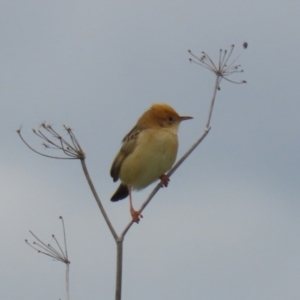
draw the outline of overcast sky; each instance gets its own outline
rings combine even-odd
[[[219,49],[237,45],[233,57],[239,54],[245,41],[250,45],[238,60],[245,72],[232,76],[233,80],[246,80],[248,84],[236,85],[223,81],[217,97],[210,133],[199,147],[172,177],[169,187],[160,191],[143,213],[144,219],[129,231],[124,242],[123,299],[226,300],[297,300],[300,293],[300,212],[299,73],[300,65],[299,52],[300,4],[299,0],[227,1],[130,1],[0,0],[0,86],[1,187],[0,234],[0,298],[8,300],[27,299],[64,299],[64,265],[36,253],[25,244],[24,238],[31,240],[30,229],[46,242],[51,242],[51,233],[62,239],[58,216],[64,216],[71,264],[70,285],[72,300],[114,299],[115,271],[115,244],[92,196],[78,161],[60,161],[38,156],[23,145],[15,131],[21,126],[25,138],[38,150],[45,150],[30,130],[46,120],[64,135],[62,124],[71,125],[87,156],[86,162],[95,185],[116,230],[120,233],[130,220],[128,199],[115,203],[108,201],[118,185],[109,177],[109,169],[124,136],[134,125],[139,116],[155,102],[167,102],[182,115],[190,115],[195,118],[181,125],[179,136],[179,157],[185,152],[204,130],[215,78],[212,73],[188,61],[188,48],[198,55],[204,50],[217,60]],[[153,185],[143,191],[133,193],[134,204],[137,209],[153,189]]]

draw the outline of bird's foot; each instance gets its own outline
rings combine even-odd
[[[167,187],[170,180],[169,176],[164,174],[159,177],[161,181],[160,183],[162,187]]]
[[[142,219],[143,217],[143,216],[140,212],[135,210],[132,208],[131,207],[130,211],[132,218],[133,221],[137,223],[139,223],[141,217]]]

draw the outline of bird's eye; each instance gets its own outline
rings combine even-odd
[[[173,120],[175,119],[171,116],[167,119],[171,122],[175,121]]]

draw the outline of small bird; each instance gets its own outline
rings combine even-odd
[[[184,116],[180,116],[173,108],[163,103],[153,104],[154,105],[141,116],[132,130],[126,135],[122,141],[123,145],[113,161],[110,174],[115,183],[118,179],[122,182],[110,200],[114,202],[126,198],[129,194],[130,207],[130,211],[133,221],[137,223],[140,221],[141,213],[133,209],[131,190],[140,190],[146,187],[155,181],[161,179],[161,185],[166,187],[170,179],[165,173],[172,167],[176,159],[178,147],[178,139],[177,135],[179,124],[184,120],[192,119],[192,117]]]

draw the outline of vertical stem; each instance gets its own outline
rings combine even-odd
[[[118,238],[120,239],[116,239],[117,252],[117,256],[116,275],[116,287],[115,300],[121,300],[122,284],[122,267],[123,249],[123,238]]]
[[[218,90],[221,79],[219,75],[217,75],[215,85],[214,92],[211,103],[209,111],[209,114],[206,126],[206,128],[209,128],[213,110],[215,100],[217,91]]]
[[[69,300],[70,300],[69,284],[69,267],[70,263],[66,263],[66,299]]]

